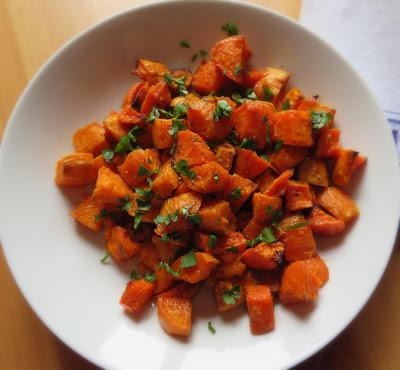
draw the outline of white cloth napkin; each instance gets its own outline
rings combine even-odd
[[[346,57],[365,78],[381,103],[392,129],[393,135],[399,155],[400,157],[400,91],[399,87],[400,81],[400,0],[303,0],[300,22],[307,26],[333,45]]]

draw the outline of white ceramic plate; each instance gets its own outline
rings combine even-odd
[[[293,21],[263,8],[243,3],[186,1],[178,1],[138,7],[112,17],[89,29],[68,43],[50,59],[31,82],[19,101],[10,119],[1,149],[0,171],[1,237],[8,262],[19,286],[36,313],[56,335],[72,348],[93,362],[105,368],[154,370],[159,369],[270,369],[287,368],[308,357],[330,341],[352,320],[366,302],[379,281],[390,256],[399,219],[400,187],[397,161],[389,130],[382,113],[367,87],[350,65],[325,43]],[[321,292],[318,302],[312,311],[305,314],[276,306],[276,330],[268,335],[254,337],[250,334],[247,316],[240,309],[221,316],[217,315],[210,294],[204,291],[195,299],[193,332],[187,341],[167,336],[158,324],[154,307],[138,320],[125,313],[117,303],[128,277],[130,266],[101,265],[98,259],[104,254],[101,238],[76,225],[68,213],[81,196],[82,191],[61,191],[53,182],[55,160],[72,150],[71,136],[75,129],[92,120],[102,120],[111,109],[118,109],[122,96],[132,81],[129,73],[138,57],[162,60],[173,67],[190,66],[190,58],[195,50],[208,48],[226,35],[219,29],[226,21],[233,21],[249,39],[256,66],[281,65],[294,73],[292,83],[302,88],[307,95],[318,93],[324,102],[336,108],[338,126],[343,129],[343,143],[368,155],[368,164],[353,182],[353,194],[360,207],[361,217],[342,238],[319,241],[320,251],[330,268],[331,279]],[[181,49],[177,43],[183,39],[191,41],[192,49]],[[212,336],[207,329],[208,320],[214,321],[217,333]]]

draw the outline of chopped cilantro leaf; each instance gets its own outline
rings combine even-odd
[[[190,252],[182,256],[180,267],[181,269],[184,268],[188,268],[196,265],[197,263],[196,257],[194,251],[190,251]]]
[[[179,277],[180,273],[179,271],[176,271],[172,269],[172,267],[166,262],[162,261],[158,263],[158,268],[162,268],[168,272],[171,275],[175,277]]]
[[[236,134],[235,131],[232,130],[228,137],[229,142],[230,142],[232,145],[237,146],[241,143],[239,143],[239,139]]]
[[[248,242],[247,244],[250,248],[253,247],[262,242],[268,243],[272,243],[277,240],[276,239],[271,229],[267,227],[262,230],[262,232],[256,238]]]
[[[295,223],[295,224],[285,227],[284,231],[288,231],[300,228],[304,226],[310,225],[308,221],[304,221],[304,222]]]
[[[103,209],[100,210],[99,214],[95,216],[95,222],[99,222],[101,218],[106,218],[109,214],[107,210],[103,208]]]
[[[147,273],[143,278],[145,281],[151,283],[155,281],[156,280],[156,276],[155,274]]]
[[[205,57],[207,54],[207,52],[205,50],[201,49],[199,50],[199,54],[201,57]]]
[[[213,114],[213,117],[215,121],[219,121],[221,119],[225,117],[230,117],[232,110],[232,108],[226,100],[218,100],[216,108]]]
[[[173,114],[175,118],[181,118],[185,116],[187,112],[188,107],[184,104],[178,103],[173,109]]]
[[[160,112],[157,107],[153,107],[148,116],[146,121],[149,123],[153,123],[155,120],[156,119],[160,117]]]
[[[134,223],[134,229],[136,230],[139,226],[143,218],[143,214],[140,212],[135,212]]]
[[[222,30],[227,32],[228,36],[233,36],[238,34],[238,30],[237,26],[234,23],[228,22],[221,27]]]
[[[111,255],[110,252],[106,251],[105,255],[100,259],[100,262],[104,264]]]
[[[257,96],[256,95],[252,89],[248,89],[245,94],[246,98],[252,100],[257,100]]]
[[[241,297],[241,289],[240,285],[234,285],[232,288],[223,292],[223,299],[226,304],[235,304],[237,299],[240,299]]]
[[[208,323],[208,329],[210,332],[210,333],[214,334],[216,333],[216,329],[214,327],[212,322],[210,320]]]
[[[134,270],[132,270],[132,273],[131,271],[130,276],[131,280],[136,280],[140,279],[140,274]]]
[[[139,176],[147,176],[151,175],[152,172],[145,167],[141,165],[140,164],[137,174]]]
[[[311,120],[313,128],[318,129],[320,129],[326,126],[333,118],[333,116],[331,112],[319,112],[311,111]]]
[[[149,189],[137,188],[135,188],[135,192],[141,197],[147,199],[149,199],[153,197],[154,195],[153,191]]]
[[[114,156],[114,151],[110,149],[106,149],[102,150],[102,155],[104,159],[107,163],[110,163],[112,160]]]
[[[198,55],[196,52],[192,57],[191,60],[191,62],[193,62],[197,59]]]
[[[179,214],[179,210],[176,210],[174,213],[165,215],[166,216],[159,214],[154,220],[154,221],[157,225],[159,224],[163,224],[168,225],[172,222],[176,222],[178,219]]]
[[[274,96],[273,92],[272,91],[269,87],[265,86],[263,88],[264,100],[268,102],[271,102]]]
[[[188,215],[187,218],[190,224],[200,225],[199,224],[201,223],[201,219],[200,215],[196,214],[190,214],[192,215]]]
[[[227,251],[232,253],[236,253],[236,254],[240,252],[239,248],[234,246],[232,246],[226,249]]]
[[[231,197],[232,199],[237,200],[241,198],[242,197],[242,193],[240,187],[236,187],[231,193]]]
[[[178,89],[180,95],[186,95],[189,93],[188,92],[185,85],[186,77],[186,75],[180,76],[182,77],[175,78],[171,75],[169,74],[165,74],[164,77],[165,82],[169,85],[171,85],[174,83],[177,85]]]
[[[171,127],[168,131],[169,134],[174,137],[178,131],[184,130],[186,129],[186,125],[185,127],[183,120],[174,118],[172,121],[172,123]]]
[[[242,142],[240,143],[239,147],[241,148],[253,150],[257,150],[256,149],[257,146],[255,141],[251,138],[244,138]]]
[[[239,63],[234,69],[234,73],[236,77],[237,76],[241,73],[242,69],[242,67]]]
[[[180,46],[184,48],[190,48],[190,44],[187,42],[189,41],[183,40],[181,41],[180,42]]]
[[[217,244],[217,236],[214,234],[210,234],[208,239],[208,243],[207,243],[210,248],[215,248]]]
[[[275,143],[273,151],[275,153],[277,152],[282,148],[283,144],[282,140],[277,140]]]
[[[291,108],[291,104],[289,99],[285,99],[285,100],[282,104],[281,109],[282,111],[287,110],[289,110]]]
[[[219,182],[219,175],[218,174],[214,174],[213,177],[214,182],[217,183]]]
[[[185,160],[179,160],[173,167],[174,171],[178,173],[182,176],[185,176],[189,178],[189,179],[193,179],[196,177],[196,173],[189,168],[188,166],[188,162]]]

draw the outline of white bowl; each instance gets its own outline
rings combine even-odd
[[[18,102],[10,119],[1,149],[0,224],[4,251],[17,283],[34,310],[49,328],[70,347],[93,362],[105,368],[154,370],[159,369],[270,369],[287,368],[303,360],[331,341],[359,312],[377,285],[390,256],[399,220],[400,186],[397,159],[389,130],[382,112],[365,84],[351,66],[327,44],[292,20],[263,8],[245,3],[218,1],[169,1],[136,7],[107,19],[71,40],[49,60],[31,82]],[[360,207],[361,216],[344,237],[319,242],[320,252],[330,268],[331,279],[323,288],[316,306],[308,313],[276,306],[276,330],[268,335],[254,337],[250,334],[247,316],[240,309],[221,316],[216,313],[210,294],[206,291],[195,298],[193,332],[187,341],[169,337],[160,327],[153,307],[139,319],[131,318],[117,303],[128,279],[129,265],[100,264],[99,259],[104,253],[102,238],[77,226],[68,213],[81,196],[82,191],[61,191],[53,182],[55,161],[61,156],[72,151],[71,135],[79,127],[93,120],[102,120],[111,109],[118,109],[122,96],[132,82],[130,72],[136,59],[142,57],[160,60],[171,66],[191,66],[190,59],[195,50],[209,48],[225,35],[220,28],[227,20],[236,23],[243,34],[247,35],[256,66],[282,65],[293,73],[292,84],[301,87],[307,95],[319,94],[324,102],[337,109],[337,123],[342,132],[344,145],[354,148],[369,157],[367,166],[353,181],[352,193]],[[213,321],[218,333],[211,335],[207,329],[207,321]],[[190,40],[192,49],[179,48],[179,40]]]

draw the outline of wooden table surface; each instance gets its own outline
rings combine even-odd
[[[140,0],[15,0],[0,0],[0,49],[2,53],[0,60],[0,138],[16,100],[28,82],[46,59],[68,39],[86,27],[115,12],[128,7]],[[396,370],[400,368],[400,244],[398,239],[389,266],[378,288],[368,304],[354,322],[332,343],[316,355],[298,367],[298,369],[339,370],[353,369],[374,370]],[[32,311],[22,296],[13,280],[0,248],[0,369],[9,370],[42,370],[97,369],[94,365],[90,364],[59,341],[41,322]],[[253,1],[268,6],[295,18],[299,15],[301,0],[255,0]]]

